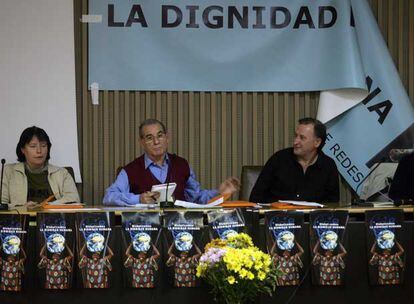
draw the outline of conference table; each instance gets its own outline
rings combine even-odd
[[[330,210],[347,210],[349,214],[349,221],[347,227],[347,249],[348,253],[345,277],[345,285],[336,287],[318,286],[312,284],[309,271],[310,259],[310,246],[304,248],[303,260],[306,271],[305,277],[301,285],[297,287],[278,287],[273,297],[263,295],[258,297],[255,302],[260,303],[371,303],[412,303],[414,284],[414,222],[413,218],[414,206],[374,208],[364,207],[340,207],[336,205],[329,205]],[[0,211],[0,214],[27,214],[30,219],[27,248],[27,271],[25,275],[26,285],[24,290],[20,292],[0,292],[0,303],[50,303],[69,304],[92,303],[96,304],[113,303],[194,303],[200,304],[213,302],[208,287],[204,285],[196,288],[172,288],[165,278],[161,279],[159,286],[153,289],[135,289],[125,287],[122,278],[121,246],[115,246],[113,259],[112,286],[107,289],[81,289],[77,277],[72,289],[59,291],[42,289],[36,278],[35,264],[36,254],[36,216],[38,212],[115,212],[115,220],[114,239],[121,240],[121,212],[131,212],[143,210],[131,208],[94,206],[76,210],[28,210],[24,207],[19,207],[15,210],[5,211]],[[404,211],[403,236],[401,240],[406,250],[406,262],[405,281],[402,285],[394,286],[371,286],[368,281],[368,258],[366,242],[366,225],[364,219],[364,213],[368,210],[380,210],[399,209]],[[250,223],[249,231],[256,245],[265,250],[265,237],[264,214],[271,210],[264,208],[246,208],[242,211],[246,219],[246,223]],[[304,229],[309,230],[309,214],[312,210],[303,210],[305,219]],[[147,212],[162,212],[176,209],[152,209]],[[201,211],[206,214],[210,209],[189,209],[188,211]],[[309,243],[309,234],[305,233],[305,243]]]

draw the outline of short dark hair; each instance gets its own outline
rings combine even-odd
[[[156,119],[150,118],[145,120],[140,124],[139,129],[139,134],[140,138],[143,138],[144,134],[143,136],[142,131],[143,127],[150,125],[159,124],[161,127],[163,132],[166,133],[167,133],[167,130],[164,124],[160,121]]]
[[[33,139],[33,137],[37,137],[40,142],[46,142],[48,147],[48,151],[47,155],[46,160],[50,160],[50,152],[52,144],[51,143],[49,137],[45,131],[41,128],[34,126],[26,128],[21,135],[18,143],[16,147],[16,154],[19,162],[25,162],[26,158],[24,154],[22,153],[21,149]]]
[[[313,125],[314,129],[314,136],[321,139],[321,143],[318,149],[320,152],[323,147],[325,143],[327,137],[326,132],[326,126],[320,121],[316,119],[308,117],[297,120],[299,121],[298,122],[298,123],[304,125],[309,125],[309,124]]]

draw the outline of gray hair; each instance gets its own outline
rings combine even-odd
[[[166,133],[167,133],[167,130],[164,124],[160,121],[156,119],[151,118],[144,120],[139,126],[139,134],[140,138],[143,138],[144,134],[143,136],[142,131],[143,127],[150,125],[154,125],[157,124],[161,126],[163,132]]]

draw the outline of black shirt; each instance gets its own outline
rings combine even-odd
[[[399,163],[396,171],[394,175],[389,194],[390,197],[395,200],[402,199],[414,199],[414,152],[401,159]]]
[[[288,148],[277,152],[268,160],[258,178],[250,196],[250,201],[260,203],[269,203],[281,200],[311,201],[318,202],[339,202],[339,185],[338,172],[334,161],[322,152],[319,152],[316,162],[308,167],[305,174],[302,167],[297,161],[292,148]]]
[[[41,172],[35,173],[31,172],[26,169],[25,172],[27,177],[28,187],[28,192],[27,201],[31,201],[40,203],[46,199],[53,194],[48,179],[48,171],[46,170]]]

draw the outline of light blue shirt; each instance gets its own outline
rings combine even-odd
[[[127,206],[140,204],[140,194],[135,194],[130,192],[130,188],[128,176],[125,170],[122,169],[115,181],[106,191],[103,200],[103,204],[106,205]],[[190,175],[185,186],[184,193],[186,201],[202,204],[206,204],[208,200],[218,195],[219,194],[217,190],[205,190],[201,189],[200,184],[196,179],[194,171],[190,168]],[[168,154],[165,158],[164,162],[161,166],[155,163],[144,153],[144,159],[145,169],[149,168],[153,176],[162,183],[165,183],[168,174],[169,164]]]

